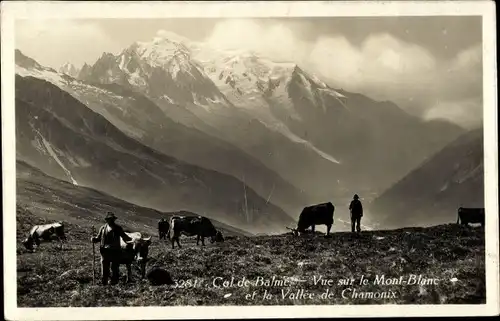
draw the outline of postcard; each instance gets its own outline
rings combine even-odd
[[[11,320],[73,320],[340,317],[495,315],[499,314],[498,168],[495,11],[493,2],[361,2],[38,2],[2,2],[2,142],[4,277],[5,318]]]

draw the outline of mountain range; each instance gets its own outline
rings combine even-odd
[[[335,215],[346,218],[348,200],[356,193],[368,200],[383,193],[373,204],[376,221],[391,222],[392,210],[386,201],[404,190],[400,179],[422,165],[430,161],[466,132],[458,126],[446,121],[425,121],[404,111],[392,102],[374,100],[364,95],[332,87],[293,62],[278,62],[256,53],[242,50],[220,51],[175,35],[165,33],[149,42],[135,42],[117,54],[105,53],[92,65],[86,64],[79,70],[68,62],[57,70],[43,66],[16,49],[16,111],[17,159],[57,179],[92,188],[132,203],[162,211],[189,210],[253,233],[281,232],[285,225],[293,224],[303,206],[328,200],[339,205]]]
[[[383,190],[463,132],[459,126],[443,121],[426,121],[408,114],[391,102],[377,102],[363,95],[332,88],[313,75],[307,73],[295,63],[276,62],[251,52],[239,51],[219,51],[183,38],[167,35],[148,42],[136,42],[117,55],[104,53],[95,64],[81,71],[79,78],[92,83],[115,83],[142,93],[154,101],[168,117],[185,125],[223,139],[244,150],[308,195],[311,201],[321,201],[358,190]]]
[[[111,123],[127,135],[144,144],[165,154],[198,166],[228,174],[243,181],[262,196],[274,202],[291,214],[297,212],[306,202],[305,198],[299,190],[247,153],[223,140],[177,122],[168,117],[156,104],[142,94],[117,84],[90,84],[56,72],[41,66],[35,62],[29,62],[29,58],[18,52],[17,73],[21,75],[30,76],[46,80],[57,86],[68,93],[95,112],[103,116]],[[240,192],[244,193],[244,183],[242,182]]]
[[[69,94],[53,84],[38,78],[16,76],[16,154],[17,158],[53,177],[71,182],[75,185],[91,187],[136,204],[165,211],[189,210],[250,231],[257,229],[271,232],[293,221],[283,210],[259,196],[250,188],[245,187],[241,182],[230,176],[188,164],[160,153],[142,144],[126,135],[100,115],[94,112]]]

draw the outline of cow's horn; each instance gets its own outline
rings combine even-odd
[[[150,241],[151,240],[151,236],[147,238],[142,239],[145,241]]]

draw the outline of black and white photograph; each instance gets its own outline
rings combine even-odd
[[[111,319],[208,317],[196,307],[215,307],[214,316],[240,318],[250,316],[374,316],[373,307],[387,309],[387,315],[404,315],[406,307],[416,315],[432,315],[432,307],[441,307],[440,314],[498,315],[498,190],[495,16],[492,1],[429,3],[428,15],[423,3],[293,2],[227,3],[223,2],[133,3],[10,2],[2,3],[2,151],[5,303],[11,303],[9,319]],[[103,313],[107,307],[136,308]],[[73,313],[63,308],[97,308]],[[54,308],[54,315],[38,308]],[[168,313],[170,307],[187,308]],[[150,315],[149,307],[162,309]]]

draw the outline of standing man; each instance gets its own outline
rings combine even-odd
[[[162,230],[162,228],[163,218],[161,218],[158,223],[158,228],[159,240],[161,240],[163,235]]]
[[[96,237],[91,237],[91,242],[95,243],[100,242],[100,246],[102,275],[102,284],[107,286],[110,270],[110,265],[112,270],[111,281],[111,285],[117,284],[119,280],[119,269],[121,253],[121,248],[120,237],[126,242],[132,240],[123,230],[121,226],[117,225],[114,221],[118,218],[112,212],[108,212],[105,218],[106,224],[101,227]]]
[[[158,224],[159,240],[166,239],[166,232],[167,232],[169,228],[169,224],[167,220],[163,218],[161,218]]]
[[[363,209],[361,201],[359,199],[359,195],[355,194],[350,204],[349,209],[351,213],[351,229],[353,233],[355,230],[355,226],[358,233],[361,231],[360,222],[363,215]]]

